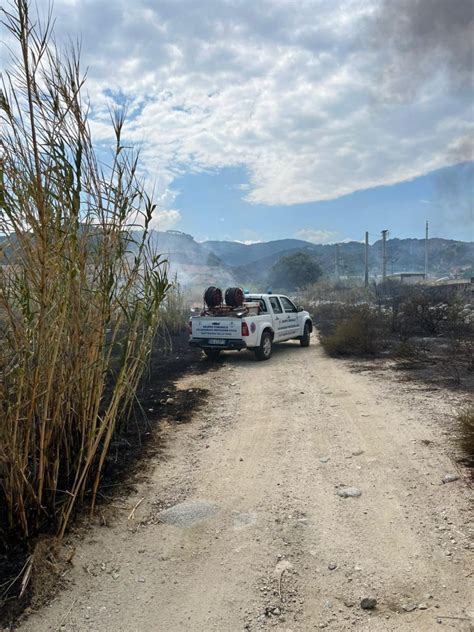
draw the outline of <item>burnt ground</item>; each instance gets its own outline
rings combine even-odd
[[[158,336],[153,347],[148,371],[143,380],[136,402],[127,418],[122,424],[112,444],[103,475],[94,516],[90,516],[88,498],[79,509],[70,527],[76,537],[82,532],[86,533],[92,524],[106,525],[113,517],[113,501],[120,494],[130,494],[146,475],[148,457],[161,453],[160,421],[166,418],[168,423],[182,424],[187,422],[195,410],[205,401],[207,390],[196,388],[184,395],[176,390],[175,383],[178,378],[186,373],[197,375],[215,369],[219,365],[212,364],[203,359],[201,351],[189,347],[187,332],[182,333],[169,339]],[[12,540],[8,550],[0,551],[0,625],[10,630],[21,613],[31,606],[35,607],[48,600],[61,583],[61,577],[67,569],[67,561],[52,555],[44,562],[49,569],[41,569],[39,586],[37,581],[30,581],[30,587],[20,599],[22,572],[35,545],[43,538],[50,550],[54,548],[54,539],[51,533],[51,526],[45,525],[44,532],[28,542]],[[65,556],[71,558],[73,550]],[[66,536],[65,543],[67,548],[68,540]]]

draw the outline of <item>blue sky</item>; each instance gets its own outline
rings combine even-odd
[[[247,181],[247,173],[241,169],[224,169],[212,174],[196,174],[183,176],[174,183],[179,192],[176,202],[181,210],[181,219],[176,227],[191,233],[197,240],[216,239],[254,241],[295,237],[321,243],[330,243],[335,241],[364,239],[365,230],[369,231],[371,242],[380,238],[380,230],[389,228],[391,237],[424,237],[425,221],[429,221],[431,237],[474,240],[474,224],[472,220],[472,165],[464,163],[395,185],[376,187],[328,201],[288,206],[269,206],[249,203],[242,199],[241,184]],[[445,191],[445,181],[451,184],[450,191]],[[205,222],[200,210],[205,208]]]
[[[129,117],[125,130],[127,144],[141,147],[141,167],[158,204],[153,224],[160,229],[180,229],[202,239],[262,240],[295,236],[322,243],[362,238],[367,228],[375,239],[381,229],[389,228],[393,237],[423,236],[425,219],[430,221],[432,235],[473,240],[473,9],[472,0],[228,0],[54,0],[55,36],[60,45],[81,38],[83,67],[88,69],[86,86],[90,104],[90,124],[95,141],[102,149],[112,142],[109,108],[127,101]],[[49,0],[38,0],[39,12],[45,13]]]

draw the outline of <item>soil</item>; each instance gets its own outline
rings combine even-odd
[[[464,396],[440,389],[431,392],[414,382],[404,383],[355,363],[326,357],[314,339],[307,350],[294,341],[277,346],[270,362],[256,362],[251,353],[226,354],[216,370],[180,376],[170,398],[184,403],[209,394],[187,418],[191,423],[175,425],[172,403],[160,405],[160,451],[148,453],[142,476],[129,491],[114,499],[115,513],[77,542],[65,589],[48,606],[30,615],[19,628],[24,632],[69,631],[107,631],[226,632],[273,629],[282,632],[318,630],[402,631],[471,630],[474,623],[472,555],[472,495],[468,474],[455,459],[454,413]],[[445,484],[442,479],[447,473],[458,479]]]

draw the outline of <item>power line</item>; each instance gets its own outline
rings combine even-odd
[[[427,280],[428,274],[428,244],[429,230],[429,226],[428,221],[426,221],[425,234],[425,244],[424,261],[424,265],[425,281]]]
[[[382,278],[384,282],[386,279],[387,257],[387,250],[386,246],[387,238],[389,231],[386,229],[381,231],[382,237]]]
[[[340,257],[339,244],[336,244],[335,259],[335,269],[336,279],[339,284],[340,278]]]
[[[368,287],[369,281],[369,234],[367,230],[365,233],[365,277],[364,281],[365,287]]]

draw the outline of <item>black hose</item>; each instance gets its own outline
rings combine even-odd
[[[204,293],[204,300],[206,304],[209,308],[213,308],[217,307],[222,304],[222,291],[218,288],[213,286],[209,286]]]
[[[242,306],[244,301],[244,293],[242,289],[237,287],[231,287],[226,290],[225,295],[225,303],[230,307],[236,308]]]

